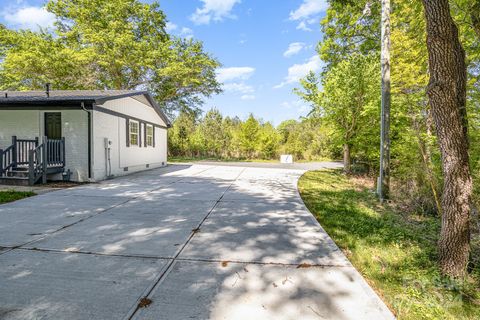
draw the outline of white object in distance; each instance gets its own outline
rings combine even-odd
[[[285,155],[281,155],[280,160],[281,163],[284,164],[293,164],[293,156],[289,154]]]

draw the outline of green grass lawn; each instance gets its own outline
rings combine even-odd
[[[18,200],[35,195],[35,193],[31,192],[19,192],[11,190],[7,190],[9,191],[0,191],[0,204],[1,204]]]
[[[299,190],[307,206],[338,245],[395,314],[400,319],[480,319],[480,266],[476,266],[466,281],[454,281],[440,277],[436,267],[437,253],[436,244],[440,227],[439,218],[402,212],[392,206],[381,206],[372,191],[373,187],[370,180],[357,178],[348,178],[338,171],[311,171],[302,176],[299,182]]]

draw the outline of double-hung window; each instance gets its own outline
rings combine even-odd
[[[149,124],[147,124],[146,127],[146,140],[147,146],[153,146],[153,135],[154,133],[153,126]]]
[[[135,145],[139,145],[139,121],[129,120],[129,141],[131,146]]]

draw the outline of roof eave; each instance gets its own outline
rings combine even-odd
[[[116,95],[114,96],[106,96],[98,98],[95,99],[95,103],[99,104],[103,104],[104,102],[118,99],[135,96],[140,95],[148,94],[148,92],[146,91],[136,91],[134,92]]]
[[[171,128],[172,127],[172,123],[161,109],[161,108],[149,92],[145,92],[145,94],[144,94],[147,99],[152,105],[152,106],[166,124],[167,128]]]
[[[54,99],[50,100],[8,100],[4,99],[4,100],[0,99],[0,108],[17,107],[25,106],[40,107],[47,107],[51,106],[56,107],[76,107],[81,108],[82,103],[89,105],[93,104],[96,100],[88,99],[62,100],[58,100]]]

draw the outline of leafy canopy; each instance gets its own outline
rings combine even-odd
[[[137,0],[50,0],[45,7],[56,16],[55,26],[53,30],[42,30],[38,32],[9,30],[0,26],[0,54],[2,58],[0,65],[0,88],[14,90],[41,89],[47,81],[58,89],[149,89],[169,112],[180,110],[198,112],[204,98],[220,92],[220,86],[215,77],[215,70],[220,64],[216,59],[204,51],[202,42],[196,40],[178,38],[168,34],[165,29],[166,17],[157,2],[146,4]]]

